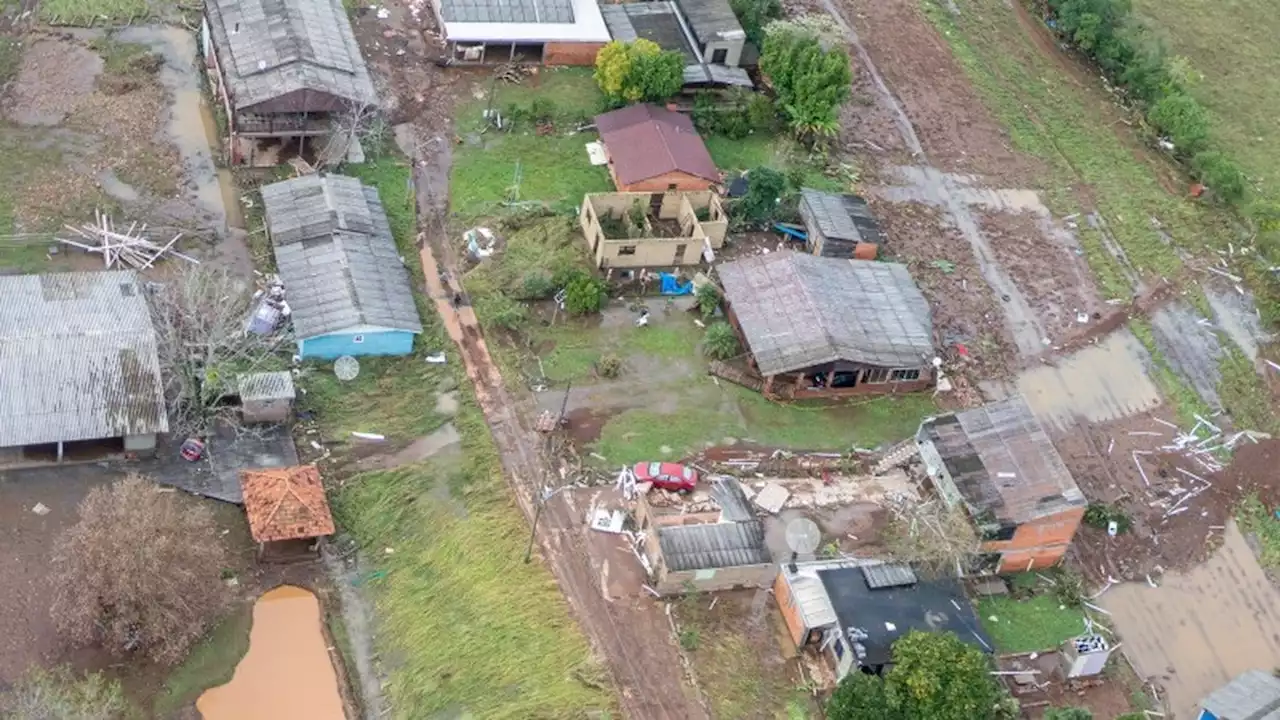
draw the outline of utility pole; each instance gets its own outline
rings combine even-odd
[[[532,525],[531,531],[524,558],[524,563],[531,563],[531,555],[537,528],[543,508],[550,499],[560,492],[571,486],[566,485],[558,488],[543,487],[539,497],[535,499],[535,514]]]

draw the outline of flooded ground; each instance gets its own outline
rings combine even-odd
[[[229,683],[206,691],[197,702],[197,708],[205,720],[344,720],[345,714],[327,641],[323,634],[319,601],[310,591],[290,586],[282,586],[266,593],[255,603],[249,649]]]

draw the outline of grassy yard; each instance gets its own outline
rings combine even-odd
[[[505,201],[540,201],[558,209],[571,209],[580,203],[583,194],[613,189],[606,169],[589,164],[584,145],[597,139],[594,132],[578,132],[576,128],[587,123],[604,108],[604,103],[588,68],[543,69],[520,84],[478,85],[484,95],[457,107],[457,133],[464,141],[454,149],[450,188],[450,212],[465,222],[498,212]],[[482,114],[490,105],[512,121],[516,108],[529,113],[535,102],[545,106],[538,109],[554,118],[554,133],[538,135],[531,121],[519,121],[509,133],[489,127]],[[491,103],[489,93],[491,87],[495,95]]]
[[[1057,598],[1051,594],[1043,594],[1024,600],[1001,597],[983,599],[977,602],[977,611],[981,624],[994,643],[997,651],[1004,653],[1015,653],[1054,650],[1063,642],[1085,632],[1084,617],[1080,610],[1062,606]]]
[[[229,682],[237,665],[248,650],[252,618],[252,604],[245,603],[207,633],[182,662],[169,675],[154,702],[154,716],[158,718],[174,717],[179,710],[192,703],[206,690]]]
[[[175,7],[177,3],[169,1],[155,0],[42,0],[39,6],[39,16],[42,21],[54,25],[85,26],[103,26],[120,25],[147,20]]]
[[[803,186],[831,192],[847,192],[851,190],[847,183],[827,175],[815,164],[809,162],[803,150],[787,137],[755,134],[741,140],[714,135],[705,138],[706,146],[717,166],[723,173],[731,174],[764,166],[785,172],[799,168]]]
[[[1280,112],[1280,55],[1275,52],[1275,38],[1280,32],[1280,18],[1273,3],[1263,0],[1238,0],[1222,6],[1207,6],[1195,0],[1134,0],[1134,13],[1147,20],[1173,53],[1187,58],[1192,68],[1203,75],[1203,80],[1194,85],[1191,93],[1211,111],[1215,139],[1240,163],[1265,197],[1273,200],[1280,199],[1280,143],[1276,142],[1275,116]]]
[[[1254,535],[1257,542],[1259,559],[1262,565],[1272,571],[1280,570],[1280,518],[1275,517],[1274,510],[1261,501],[1256,494],[1250,494],[1243,499],[1236,510],[1237,519],[1243,531]]]

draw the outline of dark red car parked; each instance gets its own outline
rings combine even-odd
[[[654,486],[665,490],[677,492],[690,492],[695,488],[698,478],[698,473],[694,470],[678,463],[664,462],[637,463],[632,470],[638,482],[652,482]]]

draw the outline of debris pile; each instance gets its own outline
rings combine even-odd
[[[158,245],[143,237],[148,225],[139,226],[134,221],[125,232],[118,232],[111,217],[95,209],[95,223],[84,223],[80,228],[66,224],[65,228],[90,244],[66,238],[54,237],[58,242],[103,256],[105,267],[110,268],[119,265],[126,265],[135,269],[149,269],[161,256],[170,255],[194,264],[199,264],[199,260],[172,249],[182,236],[182,232],[176,233],[165,245]]]

